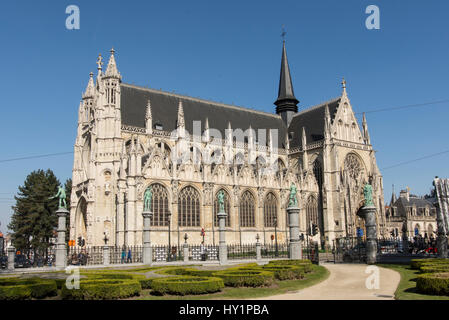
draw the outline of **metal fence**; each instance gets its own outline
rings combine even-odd
[[[301,243],[302,255],[303,259],[307,259],[312,261],[312,263],[317,264],[319,263],[319,244],[315,242],[311,241],[302,241]]]
[[[153,261],[157,262],[168,261],[179,261],[183,260],[183,248],[184,247],[175,245],[168,247],[170,246],[164,245],[156,245],[151,247],[153,248],[152,249]]]
[[[399,237],[381,238],[377,239],[378,254],[382,255],[401,254],[423,256],[437,256],[437,243],[436,239],[432,238],[426,238],[418,237],[408,238],[404,239]]]
[[[67,264],[70,265],[99,265],[103,264],[103,246],[81,247],[75,246],[77,247],[68,247]]]
[[[288,246],[285,242],[284,243],[275,245],[271,244],[266,244],[261,246],[261,257],[264,258],[288,258],[289,252]]]
[[[138,245],[132,246],[113,246],[109,247],[110,264],[114,264],[135,263],[143,263],[142,249],[143,251],[142,246]]]
[[[366,242],[363,238],[359,237],[346,237],[344,238],[338,238],[333,241],[333,247],[334,263],[366,263]]]
[[[257,258],[256,253],[256,245],[254,244],[236,244],[234,245],[228,245],[227,248],[227,255],[229,260],[248,259],[255,259]]]
[[[194,246],[189,246],[189,260],[198,261],[214,260],[218,260],[219,258],[219,248],[218,246],[210,245],[192,245]]]

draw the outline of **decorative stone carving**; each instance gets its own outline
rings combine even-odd
[[[259,207],[262,207],[263,206],[264,198],[265,189],[263,188],[258,188],[258,201]]]
[[[178,201],[179,182],[178,180],[177,180],[172,180],[171,184],[172,186],[172,195],[173,195],[172,199],[172,203],[177,203]]]
[[[213,201],[213,184],[211,183],[204,183],[203,189],[204,197],[204,204],[207,205],[212,205]]]
[[[239,200],[240,190],[239,186],[235,185],[233,187],[234,199],[234,203],[235,207],[238,207],[239,203]]]

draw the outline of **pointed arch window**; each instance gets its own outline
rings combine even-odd
[[[323,176],[322,167],[320,162],[317,158],[314,162],[313,167],[313,172],[317,183],[320,190],[322,188],[323,180]]]
[[[178,197],[178,212],[179,226],[184,227],[196,227],[200,226],[200,196],[197,190],[190,186],[188,186],[182,189]]]
[[[255,201],[254,197],[249,191],[245,191],[242,195],[240,202],[239,210],[240,220],[240,226],[243,227],[255,227]]]
[[[264,203],[264,226],[268,228],[269,228],[277,226],[278,220],[277,222],[278,217],[277,216],[277,200],[274,194],[270,192],[265,198]]]
[[[224,209],[227,214],[226,218],[225,219],[226,224],[225,222],[226,227],[230,227],[230,198],[228,193],[223,189],[222,189],[216,193],[214,199],[214,226],[217,227],[219,226],[218,216],[217,216],[219,208],[218,201],[218,192],[223,191],[225,196],[224,199]]]
[[[153,213],[153,217],[151,220],[151,226],[168,226],[169,205],[167,189],[163,185],[156,183],[151,185],[152,191],[152,195],[151,210]]]
[[[318,202],[315,196],[309,196],[307,200],[306,207],[306,220],[308,231],[312,224],[314,224],[318,226]]]

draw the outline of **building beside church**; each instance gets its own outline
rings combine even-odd
[[[434,204],[436,200],[435,198],[431,198],[419,197],[410,193],[408,186],[405,190],[401,190],[399,198],[397,198],[393,190],[390,204],[386,210],[386,217],[388,234],[401,237],[403,228],[405,223],[406,230],[408,237],[413,237],[419,235],[425,238],[430,237],[436,238],[437,234],[437,221],[436,208]]]
[[[189,242],[198,244],[202,241],[201,230],[205,231],[205,244],[218,244],[217,193],[224,189],[228,243],[254,243],[258,233],[262,242],[271,244],[271,236],[276,233],[278,242],[285,242],[288,237],[287,205],[290,187],[293,182],[298,188],[298,201],[300,208],[300,232],[306,236],[316,224],[318,231],[313,240],[329,245],[335,237],[356,236],[356,228],[364,228],[363,221],[355,214],[362,204],[364,183],[373,178],[373,199],[377,209],[377,228],[379,235],[386,232],[382,176],[377,166],[365,115],[360,128],[347,94],[345,80],[340,97],[298,111],[298,100],[295,96],[284,41],[278,95],[274,114],[123,83],[118,69],[114,50],[112,50],[106,70],[103,71],[101,54],[97,60],[98,72],[95,79],[92,72],[79,106],[78,130],[74,150],[73,179],[70,214],[70,239],[85,238],[87,245],[102,245],[104,236],[108,237],[112,245],[142,245],[143,212],[143,192],[151,185],[153,193],[152,210],[153,214],[151,235],[152,243],[167,244],[169,231],[172,244],[183,243],[184,234],[188,234]]]

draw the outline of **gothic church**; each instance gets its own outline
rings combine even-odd
[[[279,243],[287,242],[288,236],[287,205],[290,185],[294,183],[298,189],[297,197],[300,208],[300,232],[323,245],[330,244],[336,238],[348,235],[355,236],[358,228],[364,229],[363,220],[357,216],[357,211],[362,204],[364,183],[372,176],[373,197],[377,210],[377,228],[379,235],[385,234],[385,219],[382,176],[378,168],[365,117],[360,128],[347,94],[344,80],[341,97],[298,111],[298,101],[294,94],[284,41],[278,95],[274,114],[132,85],[123,82],[116,63],[115,53],[112,49],[106,70],[103,71],[101,54],[97,62],[98,72],[95,80],[92,72],[80,104],[76,142],[74,147],[73,184],[70,213],[70,239],[83,238],[88,246],[104,244],[103,239],[107,237],[110,245],[142,245],[143,212],[143,194],[148,185],[153,189],[151,241],[155,244],[167,244],[170,235],[171,244],[182,244],[186,233],[191,244],[199,244],[204,238],[205,244],[218,244],[217,193],[222,189],[225,193],[227,243],[254,243],[258,234],[262,243],[271,243],[274,233]],[[172,160],[177,144],[192,154],[183,161]],[[249,133],[243,140],[236,139],[231,133],[235,128]],[[222,139],[212,140],[209,132],[212,128],[222,133]],[[194,122],[201,124],[202,131],[195,134]],[[318,234],[311,235],[314,228]]]

